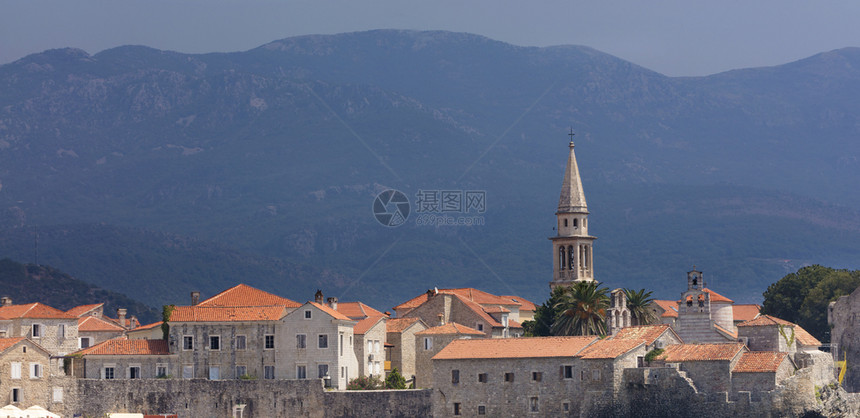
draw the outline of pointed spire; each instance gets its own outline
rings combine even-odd
[[[565,171],[564,179],[559,201],[558,212],[583,212],[587,213],[587,207],[574,150],[574,144],[571,137],[569,148],[569,157]]]

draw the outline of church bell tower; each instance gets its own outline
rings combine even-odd
[[[553,277],[550,283],[551,289],[561,286],[569,286],[577,281],[593,281],[593,242],[596,238],[588,234],[588,211],[574,151],[573,132],[570,132],[571,140],[569,147],[569,154],[558,206],[556,213],[557,219],[557,235],[549,238],[553,244]]]

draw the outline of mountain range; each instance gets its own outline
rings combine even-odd
[[[595,276],[609,287],[646,288],[667,299],[685,290],[685,271],[697,265],[714,289],[739,302],[757,302],[767,285],[806,264],[856,268],[860,250],[860,159],[860,111],[860,49],[847,47],[776,67],[743,69],[702,77],[669,77],[584,46],[521,47],[463,33],[381,30],[346,34],[287,38],[241,53],[185,54],[137,46],[118,47],[92,55],[77,49],[49,50],[0,67],[0,257],[50,264],[94,285],[129,294],[148,304],[185,303],[190,290],[212,294],[241,281],[303,302],[318,288],[343,300],[361,300],[383,310],[434,287],[476,287],[493,293],[518,295],[541,303],[548,295],[552,258],[550,242],[571,127],[595,236]],[[423,191],[482,191],[486,197],[486,212],[453,215],[480,216],[484,224],[469,226],[417,226],[417,196]],[[374,220],[372,202],[385,189],[403,190],[413,205],[408,223],[394,229]]]

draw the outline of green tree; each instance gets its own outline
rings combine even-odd
[[[657,322],[657,317],[651,306],[653,302],[652,292],[642,289],[638,291],[631,289],[624,289],[627,301],[627,306],[631,315],[631,321],[633,325],[649,325]]]
[[[551,329],[553,335],[606,335],[606,311],[609,306],[608,288],[600,286],[600,282],[576,282],[571,286],[564,289],[559,302],[555,306],[558,312]]]
[[[524,335],[528,337],[544,336],[548,336],[552,335],[551,328],[558,313],[557,305],[560,301],[565,289],[564,287],[557,287],[551,293],[550,297],[541,305],[536,308],[534,316],[534,320],[524,321],[522,325],[524,329]]]
[[[348,390],[371,390],[382,389],[384,386],[384,384],[380,378],[376,376],[372,377],[360,376],[349,381],[346,388]]]
[[[162,321],[161,328],[162,332],[163,340],[168,340],[169,336],[169,323],[170,317],[172,313],[175,308],[175,305],[163,305],[162,314]]]
[[[395,366],[386,378],[385,383],[386,388],[391,389],[406,389],[406,381],[404,377],[400,373]]]

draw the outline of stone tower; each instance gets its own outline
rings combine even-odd
[[[569,156],[566,168],[557,213],[557,235],[549,238],[553,244],[553,275],[550,285],[551,289],[561,286],[568,286],[577,281],[593,281],[593,254],[592,250],[593,242],[596,238],[588,234],[588,211],[574,151],[574,144],[572,140],[569,145]]]

